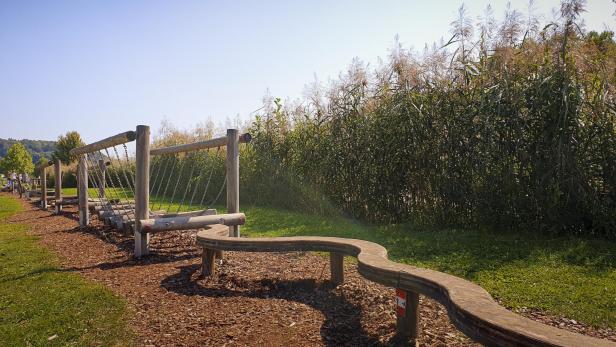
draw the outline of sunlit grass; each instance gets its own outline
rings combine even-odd
[[[247,217],[247,224],[241,228],[243,234],[251,237],[264,236],[300,236],[309,235],[347,237],[373,241],[385,246],[388,250],[391,258],[397,261],[450,273],[470,280],[482,286],[505,305],[514,309],[526,307],[540,309],[556,315],[561,315],[594,325],[616,327],[616,246],[616,242],[568,237],[553,238],[530,232],[504,233],[475,230],[421,230],[408,225],[396,225],[376,227],[368,227],[344,218],[324,218],[314,215],[257,207],[242,208]]]
[[[36,237],[26,234],[27,224],[7,224],[4,219],[18,212],[21,207],[15,199],[0,195],[0,285],[0,346],[81,345],[85,346],[98,345],[132,345],[132,334],[126,324],[125,309],[125,302],[103,286],[86,281],[76,274],[65,271],[59,267],[57,258],[50,252],[38,245]]]

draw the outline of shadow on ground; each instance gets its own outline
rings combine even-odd
[[[263,299],[281,299],[305,304],[321,312],[325,318],[320,333],[325,344],[329,346],[337,346],[346,344],[350,342],[354,345],[379,345],[378,338],[367,333],[362,326],[360,319],[362,315],[360,306],[348,302],[344,296],[334,290],[336,286],[328,282],[318,282],[313,279],[281,280],[269,278],[265,278],[261,280],[244,280],[231,275],[221,274],[205,280],[192,280],[198,276],[199,265],[179,266],[179,272],[167,277],[161,282],[161,286],[169,291],[188,296],[221,297],[239,297]],[[353,336],[353,341],[348,340],[349,336]]]

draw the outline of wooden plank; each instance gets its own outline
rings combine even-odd
[[[180,153],[205,149],[221,147],[227,145],[227,136],[221,137],[203,141],[185,144],[154,149],[150,149],[150,155],[158,155]],[[252,137],[249,133],[245,133],[240,136],[239,141],[243,143],[247,143],[251,141]]]
[[[242,213],[235,213],[233,214],[224,214],[200,216],[187,216],[164,218],[160,218],[140,220],[141,230],[149,232],[157,232],[175,230],[180,230],[197,229],[205,227],[209,225],[217,224],[230,225],[239,225],[245,223],[245,215]]]
[[[78,205],[79,204],[79,200],[77,199],[70,199],[65,197],[58,201],[54,202],[54,206],[56,207],[56,211],[58,211],[57,207],[60,206],[74,205]]]
[[[78,195],[72,195],[68,196],[64,196],[61,198],[66,199],[78,199]],[[48,194],[47,199],[48,200],[54,200],[54,201],[56,200],[55,195],[53,196],[49,196]]]
[[[94,152],[103,149],[111,147],[133,141],[136,139],[136,135],[135,131],[128,131],[104,139],[78,148],[71,149],[69,153],[72,155],[80,155]]]
[[[134,216],[135,214],[135,210],[102,210],[97,212],[100,218],[104,218],[108,217],[126,215]]]
[[[138,125],[136,133],[136,166],[135,189],[135,218],[137,222],[134,231],[134,256],[138,258],[149,254],[149,240],[150,238],[149,231],[142,226],[141,221],[149,219],[149,182],[150,160],[150,127],[143,125]]]
[[[216,209],[207,209],[203,210],[193,211],[188,212],[184,212],[165,214],[158,215],[157,217],[163,218],[178,217],[200,216],[209,215],[216,215],[217,213]]]
[[[133,204],[114,204],[108,203],[110,204],[90,204],[91,209],[95,211],[107,210],[112,209],[133,209],[134,211],[135,205]]]
[[[114,205],[112,206],[121,205],[129,205],[134,206],[134,202],[133,200],[129,200],[123,199],[124,200],[116,199],[104,199],[101,201],[93,199],[89,199],[89,205],[90,207],[103,206],[107,206]]]

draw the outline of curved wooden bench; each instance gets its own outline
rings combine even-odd
[[[319,251],[331,252],[333,278],[342,268],[342,262],[334,259],[341,259],[343,255],[356,257],[358,261],[358,272],[367,279],[411,293],[418,293],[429,297],[444,305],[453,324],[460,330],[475,341],[488,345],[505,346],[607,346],[616,347],[616,343],[570,332],[527,319],[508,310],[496,303],[487,291],[472,282],[445,273],[398,263],[388,260],[387,251],[383,246],[369,241],[331,237],[284,237],[262,238],[242,238],[228,237],[228,227],[223,225],[215,225],[197,233],[197,243],[204,247],[203,275],[208,276],[214,271],[216,251],[280,252],[295,251]]]

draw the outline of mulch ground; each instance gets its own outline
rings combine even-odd
[[[94,218],[92,227],[79,229],[75,209],[69,208],[57,216],[24,202],[25,211],[13,217],[10,221],[30,224],[31,233],[40,236],[42,244],[59,254],[64,268],[81,274],[86,278],[102,283],[126,299],[130,307],[130,323],[141,345],[149,346],[238,345],[299,346],[342,346],[387,345],[391,343],[395,329],[394,290],[366,280],[358,274],[352,261],[345,264],[345,284],[336,287],[329,283],[329,260],[311,253],[255,253],[227,252],[216,276],[206,279],[199,278],[200,250],[195,244],[195,231],[169,232],[153,236],[151,243],[152,254],[141,261],[132,258],[132,237],[107,228]],[[422,297],[420,303],[421,345],[436,346],[463,346],[476,345],[455,328],[449,321],[444,307],[432,300]],[[584,334],[616,340],[616,332],[610,329],[597,329],[560,317],[554,317],[538,312],[522,312],[530,318]]]

